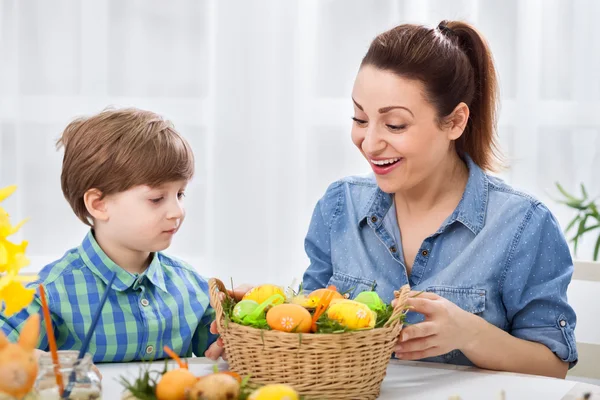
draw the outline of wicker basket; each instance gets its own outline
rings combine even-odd
[[[213,278],[209,282],[211,303],[216,311],[216,321],[227,355],[230,369],[244,376],[250,376],[252,384],[284,383],[290,385],[308,399],[376,399],[380,392],[380,386],[385,376],[387,367],[402,326],[397,315],[404,312],[409,290],[408,284],[394,294],[398,300],[389,324],[382,328],[335,334],[311,334],[289,333],[271,330],[262,330],[237,324],[230,321],[225,322],[220,292],[228,294],[222,282]]]

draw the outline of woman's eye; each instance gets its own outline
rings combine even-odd
[[[362,127],[366,125],[367,123],[367,121],[363,120],[353,117],[352,116],[352,120],[360,127]]]
[[[183,192],[179,192],[178,195],[178,199],[181,199],[185,197],[185,193]]]
[[[159,197],[161,198],[150,199],[151,202],[155,204],[161,203],[159,202],[162,201],[163,197]]]
[[[386,125],[390,130],[394,131],[398,131],[402,130],[406,128],[406,126],[405,124],[401,125],[388,125],[390,124]]]

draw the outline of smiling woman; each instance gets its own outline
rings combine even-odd
[[[334,284],[340,291],[354,294],[372,287],[385,301],[392,301],[393,291],[407,283],[424,294],[409,301],[414,308],[396,348],[396,357],[479,366],[483,368],[563,377],[577,359],[574,334],[576,315],[565,299],[573,268],[568,248],[555,218],[542,203],[487,174],[499,166],[496,139],[497,86],[494,64],[485,39],[471,26],[463,22],[443,21],[434,29],[415,25],[402,25],[376,36],[362,62],[352,93],[354,108],[352,141],[372,167],[373,174],[365,177],[348,177],[332,184],[316,206],[304,246],[311,262],[302,280],[306,291]]]

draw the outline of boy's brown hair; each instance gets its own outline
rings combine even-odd
[[[167,182],[191,179],[194,173],[194,156],[188,143],[174,128],[171,122],[152,112],[133,108],[110,109],[89,117],[78,118],[67,126],[57,144],[57,148],[64,147],[64,153],[61,177],[61,185],[63,193],[78,218],[87,225],[92,226],[91,217],[84,203],[84,194],[91,189],[98,189],[104,196],[121,192],[138,185],[158,186]]]

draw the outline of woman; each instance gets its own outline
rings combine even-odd
[[[558,223],[543,204],[487,174],[497,166],[495,127],[497,86],[493,60],[484,39],[467,23],[442,21],[436,29],[404,24],[375,37],[363,60],[352,91],[354,110],[352,140],[375,172],[369,177],[348,177],[332,184],[315,208],[304,246],[311,262],[302,282],[307,291],[330,285],[354,295],[373,286],[385,302],[393,300],[393,291],[408,283],[414,291],[426,292],[409,300],[413,310],[395,348],[395,357],[405,360],[419,359],[564,378],[568,368],[578,360],[573,330],[577,319],[565,297],[574,266]]]

